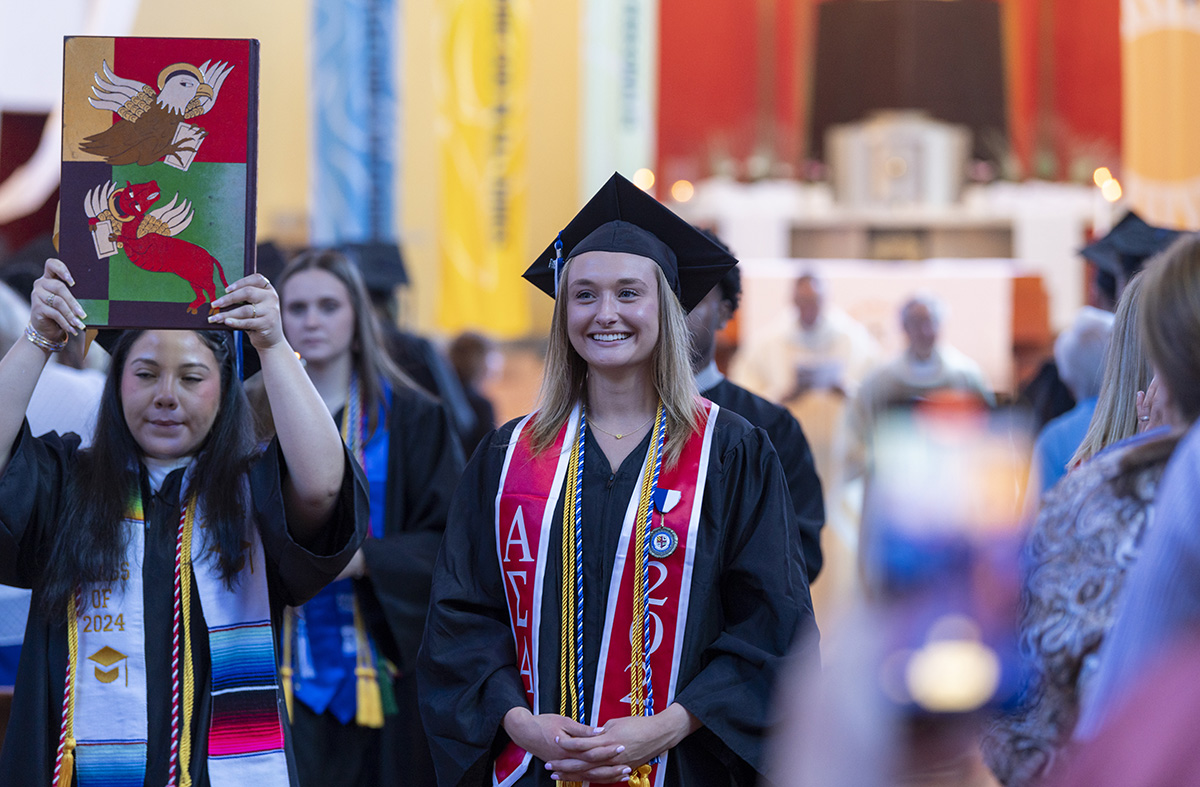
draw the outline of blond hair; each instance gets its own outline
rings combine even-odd
[[[669,467],[676,462],[686,441],[699,427],[700,408],[697,389],[690,362],[690,337],[683,308],[673,294],[661,268],[654,264],[659,296],[659,335],[651,359],[651,381],[665,409],[667,440],[664,450],[664,465]],[[532,423],[532,440],[535,454],[547,449],[567,422],[575,405],[586,398],[587,364],[570,343],[566,321],[567,297],[556,298],[552,320],[544,374],[539,394],[537,411]],[[563,268],[559,278],[565,285],[573,258]]]
[[[1072,467],[1089,459],[1105,447],[1137,433],[1136,393],[1147,389],[1151,377],[1150,366],[1144,349],[1139,324],[1144,276],[1139,272],[1127,283],[1119,302],[1103,366],[1103,377],[1095,409],[1086,434],[1067,467]]]

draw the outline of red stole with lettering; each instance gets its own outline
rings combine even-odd
[[[578,406],[551,446],[535,457],[526,431],[532,415],[522,420],[513,431],[502,471],[496,505],[496,540],[520,670],[532,712],[538,714],[538,645],[547,550],[555,523],[555,508],[562,489],[580,413]],[[651,531],[669,527],[677,540],[671,553],[662,557],[651,556],[648,566],[649,600],[648,675],[653,691],[653,712],[662,712],[674,699],[684,638],[701,507],[718,406],[702,399],[702,424],[686,443],[677,464],[661,471],[656,493]],[[614,562],[598,669],[592,697],[591,723],[598,724],[630,714],[630,687],[631,635],[644,624],[633,620],[634,593],[632,549],[642,548],[632,543],[642,480],[640,475],[626,512]],[[526,770],[532,755],[510,742],[496,759],[492,784],[503,787],[514,784]],[[666,754],[653,768],[652,784],[662,785]]]

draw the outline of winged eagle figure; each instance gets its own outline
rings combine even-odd
[[[114,125],[83,140],[80,147],[83,151],[100,157],[112,165],[135,164],[145,166],[161,160],[179,169],[187,170],[200,142],[207,133],[203,128],[184,122],[209,112],[215,104],[221,86],[234,67],[223,61],[205,61],[199,68],[187,63],[175,63],[164,68],[157,78],[158,91],[139,81],[116,76],[104,60],[101,73],[95,73],[94,98],[88,98],[91,107],[117,113],[120,118]]]
[[[195,212],[187,199],[179,203],[177,194],[164,206],[150,210],[162,195],[156,181],[136,184],[127,182],[123,188],[113,181],[99,186],[87,192],[83,205],[91,227],[107,222],[111,232],[108,239],[124,250],[132,264],[147,271],[172,273],[184,279],[193,290],[196,297],[187,307],[187,313],[195,314],[206,302],[211,303],[217,296],[213,273],[218,276],[223,287],[228,287],[221,263],[202,247],[177,237],[191,222]]]

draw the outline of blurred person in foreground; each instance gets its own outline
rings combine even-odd
[[[685,310],[696,305],[736,260],[628,180],[614,174],[524,274],[556,301],[539,410],[500,427],[472,456],[455,497],[434,578],[434,593],[419,662],[421,706],[441,785],[543,785],[578,782],[699,787],[755,784],[764,769],[762,751],[772,687],[794,636],[816,641],[806,578],[785,476],[766,432],[699,396],[690,366]]]
[[[891,408],[877,420],[876,452],[864,510],[862,559],[866,590],[823,636],[823,670],[814,670],[797,658],[777,698],[781,721],[772,740],[770,778],[781,787],[889,787],[893,785],[973,787],[995,784],[978,752],[978,734],[985,717],[1014,700],[1020,685],[1020,667],[1013,630],[1019,579],[1020,517],[1029,459],[1026,425],[1002,413],[991,413],[977,397],[951,392],[931,395],[909,406]]]
[[[1057,337],[1054,348],[1055,361],[1062,379],[1071,391],[1076,403],[1072,409],[1048,422],[1040,432],[1034,446],[1035,464],[1043,494],[1067,473],[1092,421],[1104,376],[1105,362],[1114,321],[1113,314],[1085,305],[1077,314],[1072,324]]]
[[[1153,519],[1151,512],[1157,487],[1175,440],[1164,427],[1140,436],[1134,399],[1150,374],[1138,327],[1144,273],[1139,275],[1125,288],[1117,310],[1100,397],[1089,435],[1097,435],[1090,448],[1094,456],[1073,470],[1044,496],[1034,527],[1027,538],[1019,626],[1022,655],[1030,671],[1030,683],[1018,708],[993,722],[983,742],[987,762],[1003,784],[1014,787],[1039,784],[1058,769],[1078,717],[1080,697],[1086,695],[1099,666],[1099,653],[1111,627],[1129,574]]]
[[[1085,740],[1097,734],[1115,704],[1156,654],[1184,631],[1200,623],[1200,530],[1195,526],[1200,519],[1200,430],[1194,424],[1200,412],[1200,238],[1189,234],[1172,245],[1146,272],[1141,308],[1140,323],[1150,360],[1161,388],[1177,419],[1177,432],[1187,426],[1162,475],[1154,505],[1154,525],[1143,538],[1141,555],[1128,574],[1126,591],[1117,608],[1116,619],[1099,655],[1100,665],[1089,692],[1082,698],[1080,719],[1074,735]]]
[[[798,536],[802,546],[808,580],[811,586],[822,568],[821,531],[825,521],[821,486],[805,434],[799,422],[785,409],[749,392],[726,379],[717,366],[715,359],[717,335],[736,312],[741,293],[740,269],[735,264],[688,314],[688,327],[691,334],[691,362],[701,396],[744,417],[752,424],[765,430],[774,446],[784,470],[799,525]]]
[[[433,768],[417,708],[415,672],[416,657],[428,607],[432,570],[463,459],[456,434],[443,407],[411,382],[386,356],[359,271],[345,256],[335,250],[309,250],[295,257],[277,277],[284,335],[305,362],[305,371],[367,479],[370,497],[370,533],[341,575],[298,610],[287,610],[283,639],[283,665],[291,708],[300,783],[311,787],[421,785],[434,783]],[[274,432],[261,385],[246,384],[263,424],[263,438]]]
[[[1193,626],[1180,631],[1180,636],[1152,658],[1143,670],[1132,677],[1125,697],[1114,705],[1108,722],[1094,739],[1076,746],[1064,768],[1044,783],[1049,787],[1170,787],[1200,784],[1200,727],[1195,721],[1200,709],[1200,682],[1195,679],[1200,670],[1200,630]]]

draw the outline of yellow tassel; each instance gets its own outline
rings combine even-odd
[[[280,673],[289,723],[294,721],[294,691],[293,680],[294,670],[292,664],[292,642],[295,617],[295,610],[291,607],[285,607],[283,613],[282,656],[280,668]]]
[[[362,614],[357,596],[354,596],[353,613],[355,629],[356,651],[357,700],[356,723],[360,726],[377,729],[383,727],[383,713],[378,678]]]
[[[294,700],[293,677],[293,669],[289,666],[281,666],[280,671],[289,723],[294,722],[294,711],[293,706]]]
[[[628,778],[628,784],[632,787],[650,787],[651,781],[652,766],[648,764],[644,764],[633,771]]]
[[[378,729],[383,727],[383,716],[379,686],[375,669],[370,667],[358,667],[354,670],[357,677],[357,700],[356,723],[360,726]]]
[[[73,752],[76,747],[76,740],[72,737],[68,737],[65,742],[63,755],[61,763],[61,769],[58,782],[56,787],[68,787],[72,784],[74,773],[74,761]]]

